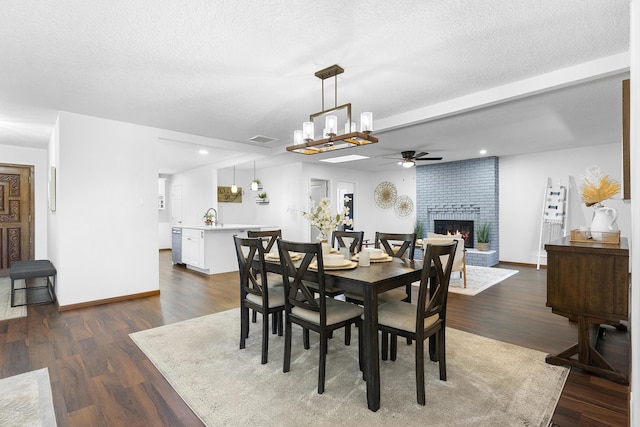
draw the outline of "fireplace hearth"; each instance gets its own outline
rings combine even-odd
[[[470,220],[459,220],[434,220],[434,232],[438,234],[461,234],[464,239],[465,245],[464,243],[465,248],[474,248],[474,221]]]

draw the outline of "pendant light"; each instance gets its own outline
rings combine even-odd
[[[259,189],[259,183],[255,175],[255,162],[254,160],[253,169],[253,180],[251,184],[251,190],[254,191],[258,191]]]
[[[237,194],[238,192],[238,188],[236,184],[235,183],[235,164],[233,167],[233,183],[231,187],[231,193],[233,194]]]

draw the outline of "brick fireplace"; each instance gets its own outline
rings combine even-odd
[[[416,168],[416,220],[422,223],[426,232],[437,232],[435,221],[471,221],[475,229],[469,232],[469,240],[465,239],[465,248],[467,248],[467,264],[474,265],[491,266],[499,263],[499,212],[498,207],[499,197],[498,157],[487,157],[460,161],[421,165]],[[484,222],[490,225],[490,252],[477,251],[477,237],[474,230]]]

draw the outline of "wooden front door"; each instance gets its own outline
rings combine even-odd
[[[7,276],[11,261],[33,259],[33,244],[32,240],[33,232],[33,166],[0,164],[0,275]]]

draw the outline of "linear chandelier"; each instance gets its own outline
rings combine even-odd
[[[357,130],[357,124],[352,121],[351,104],[337,105],[337,76],[345,71],[338,65],[333,65],[315,73],[315,76],[322,80],[322,112],[311,114],[308,122],[304,122],[302,130],[294,130],[294,145],[288,146],[285,150],[308,155],[317,154],[347,148],[377,143],[378,139],[371,135],[373,128],[373,114],[369,112],[363,112],[360,117],[360,131]],[[324,93],[324,81],[333,76],[335,80],[334,107],[325,110]],[[341,118],[344,125],[344,133],[338,135],[338,126]],[[316,124],[323,125],[322,131],[317,133]]]

